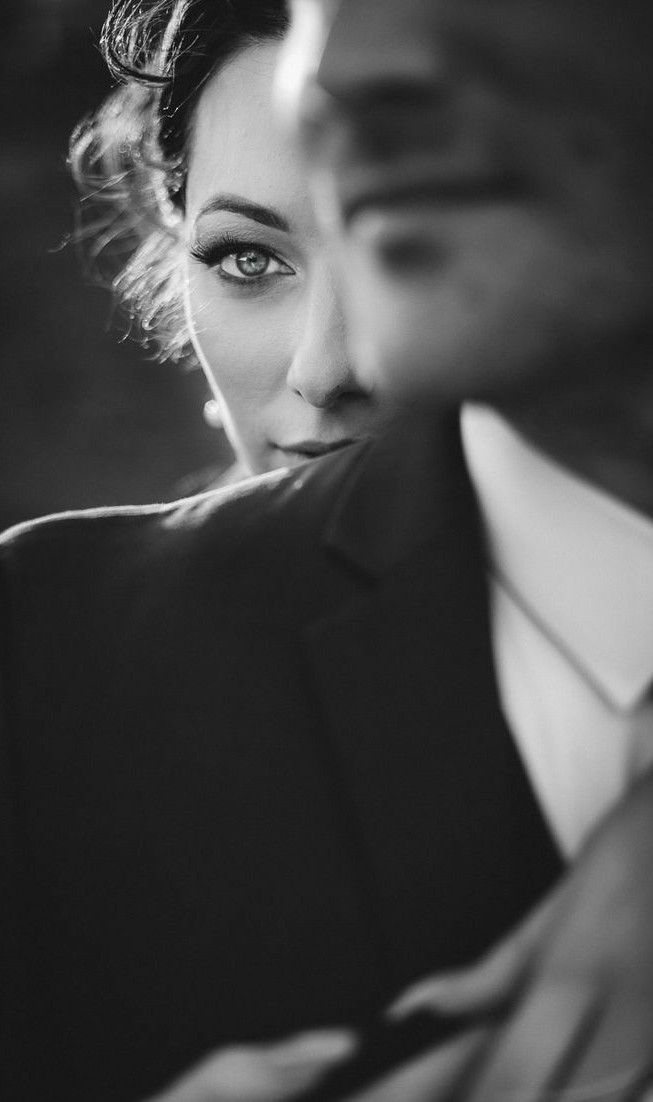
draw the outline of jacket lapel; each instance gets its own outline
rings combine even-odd
[[[338,772],[387,984],[391,989],[432,968],[449,967],[475,957],[516,920],[559,871],[559,861],[500,713],[493,676],[482,541],[473,496],[464,465],[456,416],[442,419],[409,418],[392,435],[369,447],[329,520],[324,539],[330,552],[365,577],[358,599],[309,628],[308,641],[323,705],[335,768]]]

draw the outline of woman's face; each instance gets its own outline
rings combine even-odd
[[[354,377],[346,348],[343,322],[329,266],[315,229],[304,176],[298,158],[276,121],[272,105],[272,85],[279,45],[272,42],[244,49],[208,83],[198,103],[189,155],[185,220],[187,312],[192,342],[220,405],[225,426],[238,457],[255,473],[290,465],[378,431],[388,412]]]

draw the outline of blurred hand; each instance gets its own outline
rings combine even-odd
[[[412,1095],[403,1089],[411,1084],[394,1081],[395,1098],[407,1102],[436,1102],[451,1098],[459,1102],[554,1102],[643,1102],[653,1082],[653,775],[651,771],[599,828],[557,889],[515,933],[473,969],[424,981],[405,993],[390,1010],[391,1017],[429,1006],[443,1013],[473,1015],[487,1024],[432,1057],[430,1084],[421,1083]],[[356,1102],[389,1102],[392,1095],[383,1093],[384,1086],[357,1096]],[[428,1070],[423,1057],[423,1079]]]
[[[221,1049],[194,1067],[162,1093],[147,1102],[281,1102],[292,1099],[317,1082],[333,1065],[351,1054],[356,1044],[353,1034],[346,1031],[324,1031],[304,1033],[273,1045],[244,1045]]]
[[[653,770],[600,826],[559,886],[522,925],[473,968],[424,980],[403,994],[387,1013],[396,1018],[429,1007],[441,1014],[463,1016],[479,1023],[449,1042],[415,1060],[345,1102],[653,1102],[653,912]],[[355,1037],[348,1032],[305,1034],[281,1044],[225,1050],[212,1057],[151,1102],[279,1102],[299,1095],[355,1049]]]

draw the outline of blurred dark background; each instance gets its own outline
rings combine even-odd
[[[122,339],[126,328],[107,291],[93,284],[74,245],[62,246],[75,227],[75,192],[65,165],[68,136],[76,121],[97,104],[111,85],[97,46],[109,0],[0,0],[0,82],[1,104],[0,179],[2,230],[0,366],[0,527],[54,510],[106,504],[139,503],[173,498],[210,472],[228,465],[230,454],[222,436],[203,422],[202,409],[207,393],[201,372],[154,363],[133,341]]]

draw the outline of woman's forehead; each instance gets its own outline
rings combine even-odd
[[[237,55],[210,80],[199,99],[195,112],[188,161],[187,214],[193,218],[210,196],[217,192],[242,195],[258,203],[284,207],[286,212],[298,215],[307,205],[306,183],[299,155],[278,119],[273,100],[273,86],[280,43],[273,41],[248,47]]]

